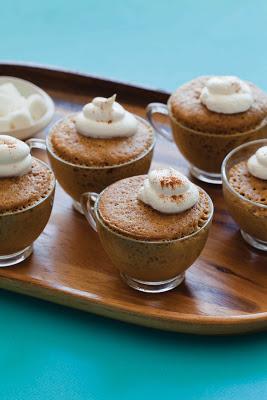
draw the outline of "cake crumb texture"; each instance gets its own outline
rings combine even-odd
[[[237,192],[242,196],[248,199],[261,204],[267,205],[267,180],[263,180],[255,177],[251,175],[248,169],[246,161],[241,161],[232,167],[229,172],[229,182],[233,189]]]
[[[99,202],[99,210],[100,216],[105,224],[118,233],[138,239],[143,240],[166,240],[182,238],[195,232],[201,228],[206,222],[210,215],[210,206],[209,199],[204,191],[200,189],[199,201],[190,209],[181,213],[173,214],[164,214],[155,210],[141,201],[137,197],[146,176],[144,175],[124,179],[108,187],[103,193]]]
[[[185,84],[176,90],[170,98],[169,103],[172,115],[177,122],[187,127],[201,132],[217,134],[232,134],[245,132],[254,129],[262,124],[267,115],[267,94],[250,82],[246,82],[251,89],[253,98],[253,103],[249,110],[241,113],[229,114],[217,113],[209,110],[206,106],[201,103],[200,98],[201,92],[206,83],[211,76],[204,76],[195,79]]]
[[[31,171],[23,176],[10,178],[0,178],[0,213],[3,214],[9,212],[13,212],[25,209],[33,205],[49,195],[54,185],[54,178],[52,173],[49,168],[44,165],[44,164],[33,158]]]
[[[118,165],[134,160],[147,151],[152,145],[154,138],[154,134],[152,128],[139,120],[138,123],[138,130],[133,136],[127,137],[104,139],[86,137],[77,132],[75,124],[75,117],[67,117],[54,126],[50,133],[50,141],[53,151],[57,156],[70,163],[85,166],[94,167],[100,167]]]

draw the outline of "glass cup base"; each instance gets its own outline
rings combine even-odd
[[[84,215],[84,213],[82,209],[82,207],[80,203],[81,202],[79,202],[75,200],[74,199],[72,204],[74,209],[81,214]]]
[[[20,263],[28,258],[32,253],[33,249],[33,245],[31,245],[29,246],[23,250],[19,251],[19,252],[7,255],[0,255],[0,268],[12,266],[17,264]]]
[[[250,245],[255,248],[259,250],[266,251],[267,251],[267,242],[265,241],[260,240],[255,238],[242,230],[241,229],[241,234],[244,240]]]
[[[127,275],[121,272],[121,276],[124,281],[127,285],[136,290],[141,292],[150,293],[159,293],[166,292],[175,288],[180,285],[183,281],[185,276],[185,274],[183,273],[171,279],[165,281],[155,282],[150,282],[138,280]]]
[[[197,167],[191,165],[190,168],[190,172],[192,176],[203,182],[211,184],[222,184],[222,178],[220,173],[216,174],[217,173],[210,173],[197,168]]]

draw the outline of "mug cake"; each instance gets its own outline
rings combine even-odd
[[[0,267],[8,266],[16,264],[27,258],[32,253],[32,245],[44,229],[50,216],[53,204],[55,185],[55,178],[53,173],[49,167],[43,162],[31,156],[29,147],[23,142],[10,136],[4,135],[0,135],[0,238]]]
[[[63,188],[72,198],[76,209],[82,211],[79,203],[81,194],[88,191],[101,192],[105,187],[118,180],[131,176],[146,173],[149,169],[152,158],[155,141],[155,136],[149,124],[143,119],[124,109],[116,100],[116,95],[109,98],[97,97],[83,107],[81,112],[67,117],[54,125],[47,138],[47,147],[49,159],[57,179]]]
[[[157,103],[148,106],[148,117],[153,126],[161,133],[163,129],[153,121],[153,113],[160,112],[169,115],[171,123],[173,139],[183,155],[189,161],[191,174],[202,181],[210,183],[221,183],[221,164],[226,155],[234,148],[248,141],[265,137],[267,133],[267,94],[252,83],[246,82],[234,76],[203,76],[195,79],[178,88],[170,97],[167,106],[161,105],[161,110]]]
[[[115,267],[119,270],[124,281],[133,288],[140,291],[157,293],[170,290],[179,285],[183,281],[185,272],[190,267],[200,254],[206,242],[213,214],[213,207],[212,202],[207,193],[190,181],[183,175],[172,168],[164,168],[150,171],[148,175],[130,177],[119,181],[109,186],[99,195],[92,193],[87,193],[82,196],[82,202],[85,214],[89,222],[98,233],[103,246]]]

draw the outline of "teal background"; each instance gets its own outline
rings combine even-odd
[[[263,333],[248,336],[217,338],[165,333],[137,327],[105,319],[36,300],[0,291],[0,400],[54,400],[165,399],[230,400],[266,399],[267,394],[267,335]],[[235,74],[251,80],[267,90],[267,62],[266,53],[267,31],[267,4],[265,0],[247,1],[242,0],[230,1],[193,1],[121,0],[115,1],[48,0],[1,1],[0,44],[0,60],[29,61],[50,64],[170,90],[199,74]]]

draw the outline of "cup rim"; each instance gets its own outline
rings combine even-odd
[[[54,192],[56,185],[56,179],[52,169],[51,169],[47,163],[40,159],[33,156],[32,157],[32,158],[44,165],[49,169],[53,176],[54,180],[52,189],[49,192],[44,198],[42,198],[37,202],[30,206],[20,210],[14,211],[9,211],[5,213],[1,213],[0,211],[0,218],[7,216],[19,214],[26,212],[34,208],[42,203],[47,200],[50,195]]]
[[[63,121],[68,117],[70,117],[76,115],[77,113],[73,114],[71,114],[64,117],[58,120],[51,128],[47,136],[46,137],[46,146],[50,154],[59,161],[66,164],[76,168],[79,168],[87,170],[105,170],[117,168],[124,167],[133,163],[140,160],[150,153],[154,148],[156,143],[156,136],[154,130],[152,129],[153,136],[153,140],[151,144],[148,149],[137,157],[133,159],[126,162],[120,164],[116,164],[108,166],[88,166],[79,164],[75,164],[65,160],[57,155],[52,149],[50,145],[50,137],[52,129],[57,125]],[[151,127],[148,121],[141,117],[135,114],[133,114],[137,119],[143,122],[147,126],[151,129]]]
[[[184,236],[180,238],[173,239],[169,239],[163,240],[165,239],[157,240],[142,240],[125,235],[121,233],[117,232],[104,223],[104,222],[100,216],[98,210],[98,206],[100,199],[104,192],[107,188],[106,188],[99,194],[98,194],[94,207],[94,211],[98,221],[102,226],[117,236],[121,238],[129,240],[135,242],[146,244],[164,244],[182,241],[190,238],[198,234],[199,233],[212,221],[214,213],[214,205],[211,198],[206,191],[204,191],[208,197],[210,208],[210,213],[208,218],[204,225],[198,230],[188,235]],[[203,190],[205,190],[200,187],[196,185],[199,189]]]
[[[188,127],[180,122],[176,119],[171,111],[170,103],[171,95],[168,101],[167,105],[169,117],[171,120],[184,129],[189,131],[195,134],[216,137],[228,137],[226,138],[236,137],[244,135],[251,134],[258,131],[260,129],[267,125],[267,117],[266,117],[262,120],[260,124],[259,124],[255,127],[249,130],[241,132],[237,132],[230,134],[215,133],[209,132],[199,131],[192,128]]]
[[[258,144],[265,143],[267,144],[267,139],[260,139],[252,141],[243,144],[235,148],[227,154],[223,161],[221,169],[222,179],[222,180],[230,191],[240,199],[252,205],[263,209],[267,209],[267,205],[262,204],[246,198],[239,193],[231,186],[227,177],[226,171],[226,167],[229,160],[232,156],[240,150],[249,146]]]

